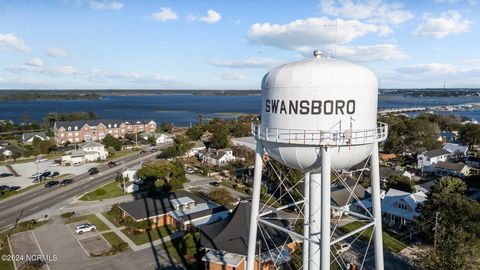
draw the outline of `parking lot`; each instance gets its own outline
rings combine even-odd
[[[68,174],[76,175],[87,172],[88,169],[98,165],[97,163],[90,163],[84,164],[80,166],[60,166],[51,167],[53,160],[48,161],[36,163],[37,162],[31,162],[16,164],[12,165],[13,169],[21,176],[16,177],[12,176],[0,178],[0,185],[15,186],[19,186],[23,188],[27,187],[34,184],[32,175],[37,172],[37,164],[38,166],[38,172],[42,173],[46,171],[57,172],[61,175]],[[0,166],[0,173],[11,173],[6,166]]]
[[[111,249],[111,245],[96,231],[85,232],[81,234],[77,234],[75,231],[75,227],[80,224],[89,223],[88,221],[80,221],[66,225],[74,237],[78,242],[88,256],[92,254],[100,254],[108,251]]]
[[[21,269],[25,267],[29,263],[35,260],[35,259],[43,257],[45,255],[40,249],[37,242],[35,236],[32,231],[26,231],[11,235],[9,239],[12,253],[15,255],[15,259],[11,260],[15,263],[17,269]],[[49,269],[47,265],[43,265],[40,270]]]

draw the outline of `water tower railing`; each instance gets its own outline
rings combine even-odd
[[[386,123],[378,122],[376,129],[348,130],[310,130],[288,129],[271,128],[262,126],[261,124],[252,124],[252,133],[255,138],[261,140],[271,142],[292,144],[305,145],[322,145],[345,146],[359,145],[372,143],[376,141],[382,141],[386,139],[388,131],[388,126]]]

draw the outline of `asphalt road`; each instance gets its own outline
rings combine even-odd
[[[87,173],[81,174],[74,177],[67,177],[74,179],[73,183],[67,186],[60,186],[49,188],[41,186],[30,191],[13,196],[0,202],[0,230],[13,226],[22,219],[36,213],[41,210],[46,209],[71,197],[78,195],[103,184],[114,178],[122,169],[147,159],[154,158],[159,152],[151,153],[150,152],[143,154],[138,154],[118,159],[122,164],[116,167],[110,168],[105,164],[98,166],[100,173],[91,176]]]

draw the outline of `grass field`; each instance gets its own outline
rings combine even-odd
[[[117,227],[121,227],[122,225],[119,224],[115,219],[115,217],[109,214],[108,211],[100,213],[106,218],[113,224]]]
[[[105,232],[107,233],[102,233],[102,236],[113,246],[123,243],[125,242],[115,233],[113,232]]]
[[[144,244],[150,242],[149,234],[152,242],[168,235],[175,230],[175,226],[168,225],[167,226],[156,228],[153,229],[148,232],[143,233],[136,235],[132,233],[130,233],[128,229],[125,229],[121,231],[132,240],[135,244],[139,245]]]
[[[108,160],[112,160],[127,156],[135,154],[137,154],[141,151],[139,150],[118,150],[120,151],[115,151],[115,154],[112,156],[110,156],[106,159]]]
[[[383,241],[384,247],[394,253],[396,253],[402,250],[408,246],[404,243],[398,240],[393,236],[387,232],[382,232],[383,237]],[[368,223],[360,221],[357,221],[350,223],[341,227],[339,227],[339,230],[345,233],[347,233],[367,224]],[[364,241],[367,242],[369,241],[372,231],[372,227],[367,228],[363,233],[360,232],[361,234],[359,238]],[[358,237],[358,233],[354,235]]]
[[[114,181],[109,183],[108,184],[98,188],[93,191],[89,192],[80,198],[79,200],[84,201],[91,201],[107,199],[117,197],[124,195],[123,191],[122,190],[119,186],[117,182]],[[104,193],[103,191],[99,190],[104,190]]]
[[[89,214],[91,215],[79,216],[75,216],[67,220],[66,219],[66,223],[71,223],[85,220],[92,224],[96,226],[98,232],[99,231],[105,231],[110,229],[108,226],[99,219],[98,218],[95,214]]]

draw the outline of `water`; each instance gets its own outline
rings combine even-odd
[[[191,123],[196,123],[200,114],[206,117],[222,117],[233,118],[235,114],[260,114],[261,96],[197,96],[185,94],[177,94],[175,95],[135,96],[107,96],[99,100],[51,100],[0,102],[0,119],[8,119],[18,123],[22,114],[26,114],[37,121],[42,121],[43,117],[52,112],[95,111],[99,117],[109,119],[136,120],[143,120],[152,119],[160,123],[164,122],[169,123],[171,122],[178,126],[187,126]],[[379,96],[379,109],[406,107],[419,107],[480,102],[480,97],[432,97],[412,97],[395,94]],[[480,108],[473,111],[449,112],[441,112],[445,114],[457,114],[480,121]]]

